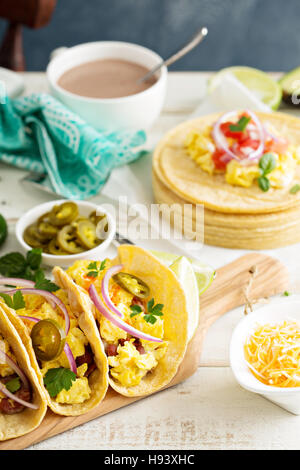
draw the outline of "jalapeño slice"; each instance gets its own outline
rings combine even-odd
[[[150,293],[150,290],[147,284],[137,277],[133,275],[128,273],[121,272],[114,275],[113,278],[116,283],[128,292],[137,297],[141,299],[144,299],[148,297]]]
[[[79,213],[77,205],[73,202],[66,202],[62,204],[54,206],[49,216],[51,224],[55,225],[56,226],[61,227],[67,224],[69,224],[74,220],[76,219]]]
[[[39,360],[46,361],[52,360],[61,354],[65,344],[66,336],[64,331],[57,322],[51,319],[45,319],[47,320],[42,320],[35,324],[32,329],[30,334],[34,351],[35,351],[36,356]]]

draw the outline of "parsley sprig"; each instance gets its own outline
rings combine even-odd
[[[19,310],[20,309],[25,308],[25,303],[24,298],[21,292],[22,291],[18,291],[12,296],[8,295],[10,294],[0,293],[0,295],[4,300],[7,306],[15,310]]]
[[[276,166],[276,161],[275,156],[271,153],[266,153],[260,158],[259,163],[259,167],[261,175],[259,176],[258,180],[258,184],[261,190],[265,192],[267,192],[270,188],[270,182],[267,176],[270,172],[274,170]]]
[[[44,384],[51,398],[52,397],[56,397],[60,391],[64,389],[64,390],[68,391],[71,387],[74,380],[76,380],[76,374],[69,369],[61,367],[57,368],[53,368],[48,370],[44,377]]]
[[[103,260],[99,268],[97,266],[97,262],[95,261],[89,263],[88,268],[90,270],[87,274],[87,276],[96,278],[100,273],[102,271],[105,269],[106,260]]]
[[[164,316],[162,310],[164,306],[163,304],[154,304],[154,299],[152,298],[147,304],[147,312],[143,317],[145,321],[151,324],[155,324],[157,320],[157,316],[158,317]],[[144,310],[138,305],[135,304],[130,306],[131,312],[130,317],[134,317],[136,315],[140,314]]]
[[[244,131],[246,128],[252,117],[242,116],[238,121],[236,124],[230,124],[229,127],[230,131],[235,132],[244,132]]]

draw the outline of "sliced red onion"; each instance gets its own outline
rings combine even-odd
[[[121,318],[124,318],[124,314],[118,310],[111,300],[109,294],[109,281],[111,277],[119,272],[123,269],[123,265],[116,265],[107,270],[107,271],[102,281],[101,290],[103,297],[105,303],[110,310]]]
[[[32,281],[20,278],[15,278],[1,277],[0,280],[0,285],[9,285],[21,287],[28,287],[28,288],[36,286],[34,285],[36,284]]]
[[[163,340],[144,333],[140,331],[129,325],[119,318],[116,318],[107,308],[103,303],[96,290],[95,286],[92,283],[89,288],[89,295],[95,306],[102,315],[110,321],[116,326],[125,331],[131,335],[138,338],[143,339],[148,341],[161,343]]]
[[[70,347],[68,343],[65,343],[64,350],[65,353],[69,362],[70,368],[77,376],[77,368],[75,360],[72,352]]]
[[[20,378],[24,384],[26,388],[29,388],[29,383],[27,378],[23,371],[20,368],[10,357],[9,355],[4,352],[5,351],[0,350],[0,359],[2,362],[7,364],[10,368],[14,370]]]
[[[258,136],[257,140],[260,142],[258,148],[251,153],[247,158],[250,160],[254,160],[260,158],[263,153],[264,149],[264,130],[262,125],[260,121],[257,117],[252,111],[246,109],[246,113],[250,116],[252,120],[256,125],[257,130],[259,135]]]
[[[50,302],[52,302],[57,306],[58,306],[64,315],[65,319],[65,329],[66,335],[68,334],[70,327],[70,320],[68,312],[63,302],[56,296],[52,293],[48,291],[38,289],[26,288],[24,288],[19,289],[14,289],[7,291],[3,292],[9,295],[14,295],[17,291],[21,291],[22,294],[39,295],[43,297]]]
[[[241,158],[232,151],[229,147],[226,138],[221,131],[220,126],[223,122],[231,118],[232,116],[238,114],[235,110],[222,115],[217,121],[214,125],[212,133],[213,138],[217,147],[218,148],[224,151],[229,159],[234,159],[237,161],[241,161]],[[249,155],[246,156],[246,159],[250,160],[254,160],[259,158],[262,154],[264,149],[264,130],[259,120],[253,112],[246,110],[246,112],[251,118],[256,125],[256,129],[258,133],[257,140],[259,140],[259,145],[257,149],[252,151]],[[225,160],[222,161],[226,162]]]
[[[69,343],[65,343],[64,350],[65,353],[69,362],[70,368],[77,376],[77,369],[75,360],[73,354],[69,345],[67,344]],[[23,316],[19,315],[19,318],[24,319],[26,319],[36,323],[40,321],[41,320],[35,317],[25,316]]]
[[[18,397],[7,389],[5,385],[0,382],[0,391],[4,394],[9,398],[28,408],[34,409],[38,409],[38,405],[33,404],[23,400]]]

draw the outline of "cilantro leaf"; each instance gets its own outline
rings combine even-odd
[[[89,263],[88,268],[90,270],[92,270],[87,273],[87,276],[96,278],[99,274],[99,273],[105,269],[106,261],[106,259],[102,261],[99,268],[97,266],[97,262],[95,261]]]
[[[231,124],[229,125],[229,129],[233,132],[243,132],[246,128],[252,117],[242,116],[236,124]]]
[[[12,297],[8,294],[2,293],[0,293],[0,295],[4,300],[6,304],[9,307],[15,310],[25,308],[25,303],[24,298],[20,290],[18,290]]]
[[[289,192],[292,194],[296,194],[300,189],[300,184],[295,184],[290,190]]]
[[[58,368],[54,368],[48,370],[44,377],[44,384],[49,393],[50,397],[55,397],[63,389],[68,391],[71,387],[74,380],[76,380],[76,374],[69,369],[60,367]]]
[[[0,293],[0,295],[4,300],[7,306],[11,308],[13,308],[13,301],[11,296],[7,294],[4,293]]]
[[[38,269],[35,275],[35,288],[38,289],[45,290],[50,292],[54,292],[58,290],[59,288],[56,284],[45,278],[45,276],[42,270]]]
[[[156,316],[163,316],[163,314],[162,310],[164,306],[163,304],[158,304],[154,305],[154,299],[152,298],[149,302],[148,300],[147,307],[148,312],[145,316],[144,314],[144,320],[149,323],[154,325],[157,320]]]
[[[16,377],[12,379],[5,384],[6,388],[12,393],[14,393],[18,391],[21,387],[20,378],[18,377]]]
[[[133,305],[131,305],[130,308],[132,312],[130,315],[130,317],[132,317],[141,313],[143,310],[140,305],[135,304]]]
[[[97,263],[98,262],[94,261],[90,263],[89,262],[88,269],[94,270],[97,270]]]

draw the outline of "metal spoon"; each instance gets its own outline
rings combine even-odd
[[[152,69],[144,76],[138,80],[138,83],[141,83],[147,80],[154,74],[163,66],[169,66],[192,50],[194,48],[204,39],[208,32],[208,30],[206,27],[202,27],[189,41],[188,43],[184,45],[181,49],[172,55],[172,56],[165,60],[163,60],[156,66]]]

